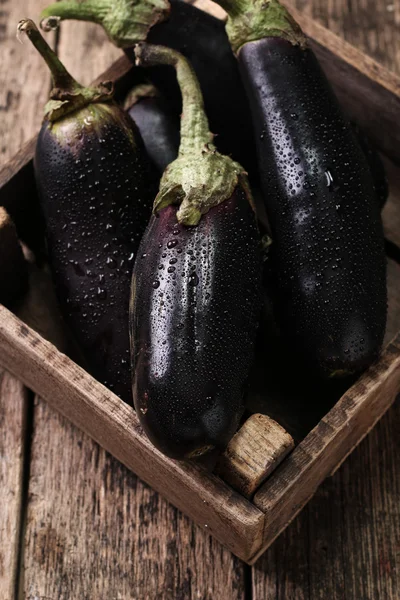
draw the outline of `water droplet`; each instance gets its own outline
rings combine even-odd
[[[332,174],[328,169],[325,173],[326,183],[327,187],[330,188],[332,187],[334,182]]]

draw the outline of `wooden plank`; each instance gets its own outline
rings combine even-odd
[[[0,599],[5,600],[14,600],[18,576],[17,571],[18,564],[23,491],[23,483],[26,421],[28,401],[27,392],[23,385],[10,375],[1,371],[0,376],[0,486],[1,492],[0,527]]]
[[[217,464],[216,473],[229,485],[247,498],[251,498],[255,492],[265,480],[277,467],[293,448],[294,444],[293,438],[275,421],[265,414],[253,414],[245,422],[231,440],[226,449],[220,457]]]
[[[342,37],[348,42],[372,57],[387,68],[400,74],[400,40],[398,34],[398,24],[400,20],[400,5],[397,1],[378,2],[371,0],[332,0],[328,2],[324,0],[291,0],[290,4],[318,21],[329,30]]]
[[[70,423],[48,407],[45,402],[38,400],[35,409],[35,428],[33,436],[30,493],[27,526],[25,570],[25,593],[27,598],[49,598],[57,600],[119,598],[124,600],[143,599],[183,600],[201,598],[228,600],[244,600],[243,565],[214,539],[200,530],[189,520],[152,490],[138,480],[133,474]]]
[[[0,130],[0,164],[3,164],[14,155],[39,127],[42,119],[42,107],[46,101],[50,83],[47,68],[43,61],[32,46],[27,43],[19,44],[16,39],[16,30],[19,20],[26,15],[36,17],[47,4],[46,0],[3,0],[1,4],[0,21],[0,38],[2,50],[0,65],[0,80],[2,84],[0,91],[0,107],[1,111]],[[52,44],[55,36],[52,34],[48,38]]]
[[[49,404],[89,435],[148,484],[168,498],[172,503],[191,517],[239,556],[247,561],[253,555],[260,543],[264,524],[264,515],[259,510],[212,475],[194,464],[176,462],[164,456],[153,447],[141,429],[134,411],[54,347],[3,307],[0,306],[0,363],[9,371],[18,375],[24,383],[34,391],[42,394]]]
[[[398,600],[400,556],[398,551],[400,539],[400,506],[398,501],[400,490],[398,474],[400,469],[400,450],[398,433],[400,425],[400,403],[396,402],[369,435],[351,455],[337,474],[323,483],[307,506],[271,547],[256,563],[252,571],[253,600],[284,600],[288,598],[320,600],[359,600],[374,600],[380,598]]]
[[[312,431],[295,449],[280,468],[268,481],[254,497],[254,504],[269,515],[265,531],[266,544],[271,543],[309,500],[325,477],[331,472],[335,464],[345,457],[376,423],[382,415],[393,402],[400,386],[400,334],[389,346],[379,361],[369,369]]]
[[[1,49],[0,72],[0,165],[4,164],[38,128],[41,118],[41,111],[36,108],[45,101],[50,82],[45,66],[34,50],[26,45],[20,45],[16,40],[16,26],[22,14],[32,14],[46,5],[46,0],[3,0],[1,4],[0,17],[0,39]],[[9,374],[0,371],[0,484],[2,503],[0,511],[0,599],[13,600],[16,596],[17,589],[21,525],[23,506],[25,455],[28,440],[26,436],[29,400],[27,391],[22,384]],[[19,251],[15,250],[19,258],[13,257],[13,264],[17,272],[21,257]],[[0,258],[5,258],[3,244],[0,251]],[[26,209],[26,217],[30,214]],[[9,232],[13,237],[13,233],[9,228]]]

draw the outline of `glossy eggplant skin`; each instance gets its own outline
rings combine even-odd
[[[255,215],[242,189],[237,187],[232,197],[209,211],[195,228],[178,225],[175,206],[168,206],[152,217],[141,244],[133,272],[131,306],[131,348],[134,404],[142,425],[154,445],[167,455],[179,459],[193,457],[215,448],[223,449],[236,430],[244,408],[244,395],[248,374],[252,361],[260,310],[261,260]]]
[[[116,105],[95,104],[73,113],[52,126],[45,120],[39,135],[35,158],[35,174],[45,221],[48,255],[56,291],[64,319],[71,330],[93,375],[125,401],[132,405],[128,332],[130,281],[135,255],[150,215],[155,192],[154,177],[138,131],[129,116]]]
[[[222,21],[181,0],[172,0],[169,20],[151,27],[147,42],[167,46],[180,52],[190,61],[195,71],[201,87],[206,111],[210,124],[210,130],[216,135],[215,144],[222,154],[230,155],[247,169],[250,175],[256,176],[256,156],[252,128],[245,91],[241,80],[237,62],[234,56]],[[174,113],[180,115],[182,109],[181,96],[173,68],[155,67],[149,69],[150,77],[157,88],[168,101]],[[134,63],[133,48],[127,48],[126,53]]]
[[[389,195],[389,187],[385,167],[379,153],[363,130],[354,123],[352,123],[352,128],[363,151],[369,167],[372,177],[376,194],[380,205],[381,211],[385,205]]]
[[[345,376],[365,369],[378,355],[384,337],[387,307],[386,280],[386,266],[381,218],[370,172],[364,156],[312,51],[295,46],[280,38],[271,37],[245,44],[239,51],[238,59],[251,107],[258,148],[258,159],[264,194],[264,200],[274,242],[272,250],[277,274],[276,314],[283,333],[296,354],[322,376]]]
[[[128,113],[135,122],[141,134],[147,153],[153,162],[160,174],[162,174],[167,166],[176,158],[178,154],[180,137],[179,132],[179,120],[175,114],[170,111],[164,100],[158,96],[149,96],[140,98],[128,109]]]

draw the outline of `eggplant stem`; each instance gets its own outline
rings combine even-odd
[[[44,9],[41,14],[42,22],[47,20],[49,18],[57,16],[61,19],[74,19],[88,21],[100,22],[102,16],[108,12],[109,2],[105,2],[101,0],[85,0],[84,2],[64,1],[63,1],[52,4]]]
[[[33,21],[29,19],[24,19],[19,22],[17,30],[19,34],[21,33],[25,33],[36,49],[46,62],[51,72],[53,80],[54,87],[70,92],[80,90],[82,88],[68,72],[55,53],[44,39]]]
[[[307,44],[307,40],[300,27],[291,16],[287,9],[283,6],[279,0],[215,0],[228,14],[228,19],[226,28],[231,45],[236,54],[245,43],[259,40],[268,37],[280,37],[295,45],[305,48]]]
[[[209,130],[209,123],[205,113],[202,93],[195,73],[189,62],[179,53],[167,47],[144,43],[140,43],[135,46],[136,65],[145,66],[169,65],[175,68],[178,81],[182,96],[181,137],[179,156],[189,154],[195,151],[202,151],[206,146],[209,150],[213,149],[213,135]]]
[[[62,20],[72,19],[95,22],[103,27],[109,38],[115,45],[122,48],[129,47],[138,42],[145,40],[151,27],[167,18],[170,8],[168,0],[64,0],[54,3],[44,9],[41,14],[41,27],[45,30],[52,25],[51,17]]]

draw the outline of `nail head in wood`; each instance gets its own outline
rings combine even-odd
[[[235,435],[220,458],[216,470],[218,475],[245,497],[250,498],[269,475],[280,463],[283,459],[294,447],[293,438],[276,422],[265,414],[253,414],[243,425]]]

